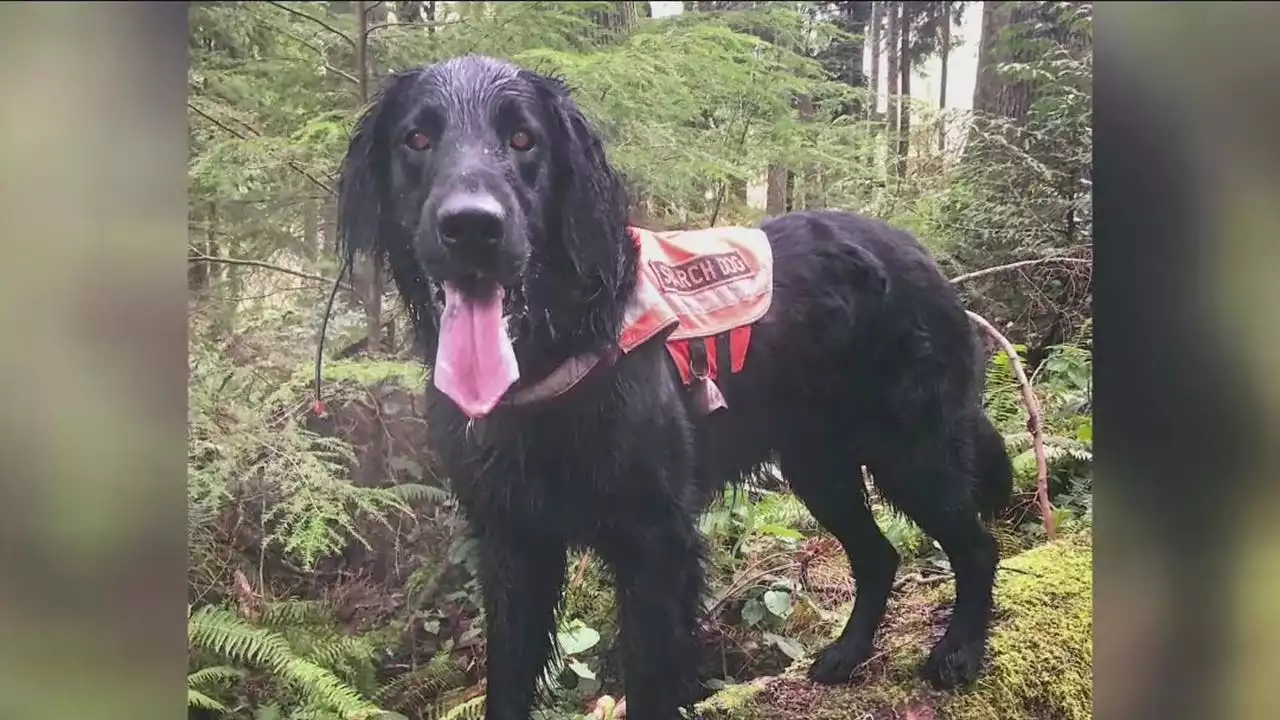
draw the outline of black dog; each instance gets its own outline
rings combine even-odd
[[[342,167],[339,233],[344,253],[372,252],[386,261],[429,357],[436,359],[427,420],[434,450],[452,482],[480,545],[488,647],[487,719],[526,719],[550,654],[569,547],[591,546],[611,566],[618,588],[621,651],[630,718],[670,720],[695,698],[698,613],[703,590],[702,549],[694,520],[714,494],[776,456],[793,490],[846,549],[858,590],[852,615],[839,639],[817,656],[809,675],[821,683],[846,683],[870,653],[900,559],[873,520],[858,467],[867,465],[883,495],[944,547],[956,574],[957,600],[949,628],[922,666],[925,677],[942,689],[972,682],[980,671],[987,636],[998,547],[979,519],[1008,502],[1012,470],[1001,439],[982,411],[980,350],[956,294],[914,237],[872,220],[840,212],[804,212],[769,220],[761,226],[774,250],[772,309],[756,325],[746,366],[719,381],[728,409],[699,414],[659,340],[624,355],[611,355],[637,275],[637,250],[626,229],[628,201],[595,133],[559,81],[492,59],[470,56],[395,74],[359,122]],[[593,353],[608,358],[569,391],[539,403],[489,406],[514,377],[544,379],[570,358]],[[438,389],[450,385],[470,385],[474,400],[453,401]]]

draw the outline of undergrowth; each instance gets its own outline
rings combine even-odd
[[[399,338],[378,352],[349,350],[365,333],[364,286],[343,289],[334,309],[323,376],[325,416],[311,414],[313,356],[326,290],[286,283],[335,277],[331,198],[315,188],[335,168],[360,105],[353,101],[350,48],[306,19],[268,3],[215,3],[192,6],[191,104],[201,110],[191,124],[192,245],[203,254],[249,259],[193,273],[188,416],[189,645],[188,700],[191,717],[245,720],[453,720],[482,717],[485,640],[474,549],[445,479],[437,476],[423,439],[422,389],[430,376]],[[813,169],[795,173],[787,201],[801,207],[812,200],[885,219],[920,236],[950,274],[1076,249],[1091,233],[1087,79],[1091,66],[1049,47],[1003,70],[1038,79],[1042,88],[1023,128],[993,122],[973,139],[982,161],[945,159],[931,150],[937,118],[916,107],[909,171],[893,178],[879,156],[889,153],[882,118],[850,118],[840,109],[866,100],[865,93],[824,72],[814,58],[834,34],[811,3],[772,3],[759,12],[690,13],[677,19],[639,23],[630,35],[599,41],[581,39],[606,3],[468,3],[430,34],[388,24],[370,39],[369,53],[378,71],[472,50],[512,57],[567,76],[654,227],[755,222],[761,213],[745,204],[746,186],[779,165]],[[840,545],[820,528],[774,467],[709,507],[699,523],[710,551],[702,678],[708,692],[782,670],[809,655],[840,629],[855,591]],[[1028,272],[1029,280],[1004,274],[963,286],[967,303],[1019,339],[1044,345],[1041,318],[1062,316],[1066,336],[1033,369],[1034,390],[1043,405],[1052,502],[1061,533],[1088,535],[1092,525],[1092,374],[1086,282],[1048,270]],[[617,609],[607,571],[590,554],[571,557],[558,638],[563,662],[549,671],[551,696],[539,720],[580,719],[596,696],[622,694],[615,643]],[[1005,555],[1043,543],[1044,528],[1034,506],[1035,464],[1020,395],[1002,353],[987,365],[985,405],[1007,443],[1015,468],[1015,502],[992,526]],[[937,544],[871,492],[873,515],[903,559],[902,582],[931,579],[950,570]],[[302,11],[350,33],[354,20],[341,3],[310,3]],[[813,100],[815,121],[799,121],[791,98]],[[389,334],[405,325],[384,297]],[[849,482],[862,482],[862,468],[849,468]],[[659,82],[666,102],[651,100]]]

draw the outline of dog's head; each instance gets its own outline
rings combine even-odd
[[[522,360],[539,354],[577,352],[615,338],[635,266],[625,233],[627,204],[622,187],[606,160],[600,141],[560,81],[490,58],[468,56],[392,75],[358,122],[341,169],[338,232],[345,254],[371,253],[387,262],[425,348],[435,356],[436,384],[473,417],[487,413],[519,375],[515,347],[520,346]]]

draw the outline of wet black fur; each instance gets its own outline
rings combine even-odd
[[[776,455],[793,490],[846,549],[859,590],[852,616],[839,639],[817,656],[809,675],[820,683],[846,682],[869,654],[900,559],[872,519],[858,467],[866,464],[882,494],[943,546],[957,575],[957,602],[948,630],[921,668],[925,677],[943,689],[972,682],[981,670],[998,548],[979,520],[1008,502],[1012,470],[1001,439],[981,409],[981,352],[956,294],[915,238],[877,221],[843,212],[802,212],[763,222],[776,256],[773,307],[756,327],[744,371],[720,380],[728,408],[704,420],[696,416],[661,345],[652,342],[542,407],[505,408],[472,425],[449,400],[430,387],[428,423],[434,450],[458,495],[481,548],[488,648],[488,719],[526,719],[549,654],[570,547],[592,547],[612,568],[618,585],[623,669],[631,719],[670,720],[696,693],[696,634],[703,583],[702,545],[694,522],[707,501]],[[386,258],[429,360],[434,358],[437,315],[434,283],[483,271],[508,288],[522,378],[537,379],[573,353],[612,346],[636,272],[636,251],[624,232],[628,202],[594,132],[559,81],[489,59],[467,57],[394,75],[359,123],[341,170],[340,235],[344,253],[375,252]],[[432,209],[460,187],[491,194],[505,210],[504,236],[492,255],[459,259],[441,251]],[[403,147],[404,133],[416,127],[431,132],[433,149],[417,155]],[[505,143],[517,127],[529,128],[537,141],[533,151],[516,152]]]

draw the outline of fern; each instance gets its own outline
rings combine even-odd
[[[789,493],[775,493],[766,496],[757,504],[758,522],[764,525],[775,525],[803,530],[811,530],[817,527],[816,522],[801,500]]]
[[[431,713],[430,720],[483,720],[485,713],[485,695],[480,695],[454,707],[442,714]]]
[[[199,691],[189,686],[187,689],[188,707],[196,709],[210,711],[225,714],[230,713],[227,707]]]
[[[255,626],[231,612],[214,606],[205,606],[191,614],[188,625],[189,643],[192,648],[214,654],[234,663],[258,668],[297,691],[305,704],[338,713],[345,717],[370,717],[380,710],[333,673],[314,662],[297,655],[283,636],[272,630]]]
[[[273,628],[294,627],[323,627],[329,625],[332,620],[330,608],[324,602],[289,598],[266,603],[263,607],[258,622],[267,627]]]
[[[463,669],[447,654],[442,653],[434,658],[425,666],[399,676],[382,687],[373,698],[381,705],[395,709],[401,709],[425,706],[446,692],[464,687],[467,682],[467,677]]]
[[[187,675],[188,706],[193,708],[207,710],[224,714],[229,712],[228,708],[222,703],[216,700],[207,693],[217,690],[224,690],[230,683],[243,677],[244,672],[237,668],[226,666],[213,666],[200,669]]]
[[[449,492],[441,488],[425,485],[404,483],[387,488],[388,492],[406,504],[429,503],[437,503],[442,502],[449,498]]]

